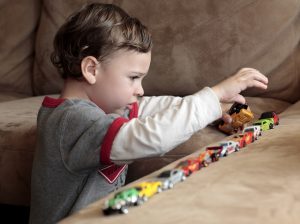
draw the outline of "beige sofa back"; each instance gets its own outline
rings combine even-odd
[[[0,103],[1,101],[1,94],[4,92],[16,94],[32,95],[32,78],[34,55],[34,49],[36,30],[39,20],[41,8],[41,0],[2,0],[0,4],[0,80]]]
[[[114,3],[125,9],[129,14],[139,18],[147,25],[152,32],[154,41],[153,57],[149,75],[144,82],[145,91],[147,95],[158,95],[163,94],[182,95],[191,94],[205,86],[211,86],[231,75],[242,67],[254,67],[260,70],[268,76],[270,80],[269,89],[264,92],[256,90],[249,90],[246,95],[255,96],[273,97],[279,99],[294,102],[300,98],[299,60],[298,45],[300,34],[299,15],[300,3],[296,0],[277,0],[269,1],[261,0],[225,1],[203,0],[162,0],[158,1],[146,0],[107,0],[98,2]],[[62,86],[62,81],[50,62],[49,57],[52,50],[52,42],[55,32],[73,10],[78,9],[83,3],[91,1],[77,0],[60,1],[56,0],[44,0],[40,24],[37,35],[35,66],[33,81],[35,93],[42,94],[57,93]]]

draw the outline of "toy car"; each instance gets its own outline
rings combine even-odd
[[[209,146],[205,149],[208,151],[213,151],[219,155],[220,158],[222,153],[223,147],[221,145],[217,145],[215,146]]]
[[[103,212],[106,215],[108,215],[112,213],[117,212],[125,214],[129,213],[128,212],[128,206],[137,205],[143,203],[143,199],[139,196],[139,191],[135,188],[130,188],[117,193],[116,193],[114,197],[108,200],[106,200],[104,205]]]
[[[134,187],[139,191],[139,197],[143,199],[143,201],[147,201],[150,196],[151,198],[154,194],[159,193],[162,191],[162,182],[160,181],[151,181],[147,182],[144,182],[140,183]]]
[[[239,147],[242,148],[244,147],[248,144],[252,143],[254,140],[253,133],[251,132],[244,132],[246,133],[234,135],[232,138],[232,140],[237,142],[239,143]]]
[[[157,178],[161,183],[162,181],[162,186],[163,190],[165,190],[173,188],[173,186],[179,182],[183,181],[187,178],[186,177],[183,171],[179,169],[171,169],[173,170],[168,170],[161,173]]]
[[[277,114],[273,111],[270,111],[262,113],[259,119],[269,119],[267,118],[273,119],[273,121],[275,125],[279,125],[279,118]]]
[[[200,169],[200,168],[198,160],[194,159],[189,159],[184,161],[183,161],[178,164],[176,168],[178,168],[182,170],[183,170],[183,173],[184,171],[185,176],[189,176],[190,175],[194,172]]]
[[[273,119],[260,119],[254,123],[253,124],[253,125],[257,125],[261,127],[262,131],[267,131],[265,130],[273,129],[274,127],[274,123]]]
[[[225,142],[220,142],[220,145],[218,146],[211,146],[206,148],[206,150],[212,150],[219,154],[220,157],[223,157],[228,155],[232,153],[240,150],[240,147],[238,142],[232,141],[223,141]]]
[[[201,163],[203,167],[207,167],[209,164],[210,163],[214,162],[219,160],[219,153],[217,151],[211,150],[207,150],[203,152],[199,155],[198,160],[200,165]]]
[[[243,125],[253,120],[254,116],[247,104],[234,103],[228,112],[232,119],[232,122],[230,123],[225,123],[223,120],[219,125],[219,129],[224,132],[228,134],[232,134],[237,132],[240,129],[242,129]]]
[[[225,142],[220,142],[220,144],[223,148],[221,152],[221,155],[219,156],[226,156],[234,152],[236,152],[240,150],[240,147],[238,143],[234,141],[223,141]]]
[[[243,129],[243,133],[250,132],[252,132],[255,140],[257,140],[259,136],[260,136],[262,135],[262,131],[260,126],[256,125],[254,125],[246,127]]]

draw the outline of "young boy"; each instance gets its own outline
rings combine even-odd
[[[192,95],[181,98],[169,96],[153,97],[142,97],[144,93],[141,82],[148,72],[151,59],[152,40],[147,28],[141,24],[139,20],[131,17],[118,7],[113,5],[99,4],[94,3],[86,6],[71,16],[59,30],[54,41],[54,52],[51,60],[61,73],[66,82],[59,99],[45,97],[38,115],[38,139],[32,174],[31,208],[30,223],[53,223],[78,210],[124,185],[127,169],[127,164],[136,159],[141,158],[162,155],[186,140],[197,131],[222,116],[220,102],[246,102],[239,93],[249,87],[267,88],[267,78],[255,69],[243,69],[230,78],[211,88],[207,87]]]

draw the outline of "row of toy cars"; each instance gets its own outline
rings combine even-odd
[[[148,200],[148,199],[156,194],[168,189],[171,189],[177,183],[185,180],[186,176],[182,170],[178,169],[171,169],[173,170],[168,170],[161,173],[155,180],[142,182],[130,188],[124,190],[115,194],[113,198],[106,200],[104,205],[103,212],[106,215],[108,215],[116,212],[124,214],[128,214],[128,207],[133,206],[137,206],[142,204]]]
[[[105,201],[103,212],[106,216],[107,215],[114,213],[128,214],[128,207],[141,205],[154,195],[166,190],[173,188],[175,184],[183,181],[194,172],[201,169],[202,167],[206,167],[209,163],[217,161],[219,158],[219,154],[214,151],[207,150],[203,152],[197,157],[191,158],[183,161],[178,164],[175,169],[167,170],[163,172],[152,180],[146,181],[139,183],[132,187],[126,189],[117,193],[111,198]]]
[[[238,151],[242,148],[256,140],[262,135],[262,131],[270,129],[279,124],[279,119],[275,112],[266,112],[262,114],[258,121],[257,121],[252,125],[244,128],[245,124],[250,122],[254,117],[248,106],[244,104],[234,103],[230,109],[229,113],[233,119],[231,124],[220,123],[219,129],[228,134],[234,134],[229,140],[220,142],[216,145],[207,147],[205,151],[200,153],[198,156],[187,159],[178,163],[175,169],[168,170],[163,172],[152,180],[139,183],[134,186],[121,191],[117,193],[111,198],[105,201],[103,211],[105,215],[113,213],[119,213],[128,214],[128,207],[141,205],[154,195],[166,190],[173,188],[174,185],[185,180],[188,176],[213,162],[218,161],[220,157],[224,157]]]
[[[201,153],[200,153],[198,157],[193,157],[178,163],[174,169],[164,171],[158,176],[151,180],[142,182],[137,184],[132,187],[126,189],[117,193],[111,198],[105,201],[103,212],[106,216],[107,215],[114,213],[128,214],[128,207],[141,205],[154,195],[166,190],[171,189],[175,186],[174,185],[185,180],[188,176],[204,167],[207,167],[209,164],[218,160],[220,156],[219,152],[210,150],[207,150]]]
[[[244,126],[248,123],[253,120],[254,116],[249,107],[245,104],[234,103],[228,112],[232,119],[232,123],[224,123],[222,120],[218,126],[220,130],[232,136],[228,141],[222,142],[218,144],[220,145],[207,147],[207,150],[219,151],[220,156],[226,156],[231,153],[235,151],[239,151],[240,148],[242,148],[258,139],[258,137],[262,135],[262,131],[273,129],[275,125],[279,125],[279,118],[277,114],[273,111],[267,112],[262,113],[258,120],[250,126]]]

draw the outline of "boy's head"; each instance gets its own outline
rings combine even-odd
[[[67,81],[76,80],[80,82],[81,87],[76,89],[79,96],[85,95],[87,99],[91,100],[95,103],[107,113],[117,112],[121,113],[140,97],[144,92],[141,83],[148,71],[150,64],[152,43],[151,36],[146,27],[137,19],[131,17],[119,7],[108,4],[98,4],[94,3],[86,6],[68,18],[65,24],[61,27],[56,35],[54,42],[54,51],[51,57],[53,63]],[[70,92],[74,93],[74,89]]]
[[[81,61],[88,56],[93,56],[100,62],[107,60],[112,55],[119,50],[130,50],[142,53],[146,53],[152,50],[152,41],[151,36],[147,29],[138,19],[130,17],[126,12],[117,6],[110,4],[93,3],[83,7],[82,9],[70,16],[57,33],[54,40],[54,51],[51,56],[52,63],[57,67],[63,78],[82,78]]]

